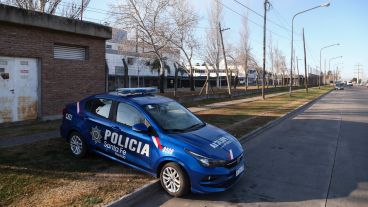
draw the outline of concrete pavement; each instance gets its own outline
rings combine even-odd
[[[368,89],[354,86],[343,91],[335,91],[329,94],[304,111],[257,135],[245,143],[247,171],[238,184],[227,192],[205,195],[190,195],[184,198],[173,198],[169,196],[162,190],[138,202],[135,206],[173,206],[177,207],[184,206],[368,206]]]

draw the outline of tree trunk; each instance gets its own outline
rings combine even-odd
[[[164,70],[165,72],[164,63],[161,58],[159,59],[160,63],[159,82],[159,87],[160,93],[164,93],[164,83],[165,75]]]
[[[238,72],[237,72],[234,78],[234,89],[236,89],[238,82]]]
[[[122,61],[123,61],[124,69],[124,88],[128,88],[128,81],[129,77],[128,70],[128,66],[125,60],[125,58],[123,58]]]
[[[177,89],[178,75],[178,68],[176,63],[174,63],[175,72],[174,85],[174,95],[175,99],[177,95],[176,92],[177,94]]]
[[[194,82],[194,70],[192,66],[191,62],[189,62],[190,68],[189,82],[190,84],[190,91],[195,91]]]
[[[248,73],[246,73],[245,76],[245,91],[247,91],[248,87]]]

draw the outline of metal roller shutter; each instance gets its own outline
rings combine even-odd
[[[54,44],[54,58],[57,59],[77,60],[86,60],[86,48],[84,47],[68,46],[64,45]]]

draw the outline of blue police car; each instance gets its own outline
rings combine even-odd
[[[244,171],[244,153],[242,147],[236,138],[222,130],[202,121],[181,105],[174,100],[153,94],[157,91],[153,88],[127,88],[108,93],[90,96],[78,102],[67,105],[63,112],[63,120],[60,130],[63,137],[69,142],[71,153],[78,158],[85,156],[88,151],[97,153],[136,169],[154,176],[159,177],[163,188],[172,196],[181,196],[191,191],[197,193],[219,192],[228,189],[240,178]]]

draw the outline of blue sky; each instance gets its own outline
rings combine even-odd
[[[329,8],[320,8],[301,15],[296,18],[294,26],[294,45],[298,58],[303,58],[302,41],[301,31],[304,26],[307,46],[307,58],[308,64],[315,68],[319,66],[319,50],[324,46],[340,42],[340,46],[332,47],[323,51],[322,68],[324,64],[324,59],[327,59],[327,69],[329,60],[332,57],[343,56],[343,58],[332,61],[331,67],[338,66],[342,73],[343,79],[351,79],[354,75],[357,63],[361,64],[363,69],[368,67],[368,56],[365,49],[368,49],[368,42],[367,38],[368,30],[368,1],[364,0],[332,0]],[[327,2],[322,0],[270,0],[272,7],[268,14],[268,29],[271,30],[273,43],[278,45],[287,59],[287,66],[290,67],[291,25],[291,19],[294,14],[298,12],[321,4]],[[224,37],[227,43],[237,44],[239,41],[239,34],[241,17],[229,9],[231,9],[243,15],[248,10],[232,0],[220,0],[223,4],[230,8],[223,8],[224,26],[232,28],[224,33]],[[260,63],[262,56],[263,27],[259,26],[263,24],[263,19],[249,11],[249,18],[250,40],[253,51]],[[89,8],[85,14],[86,20],[103,21],[108,20],[105,11],[109,11],[109,4],[114,3],[116,0],[99,1],[101,0],[91,0]],[[201,16],[201,20],[196,30],[198,39],[202,41],[204,40],[206,28],[208,28],[207,18],[208,8],[212,0],[190,0],[193,5]],[[263,14],[263,0],[237,0],[259,13]],[[368,74],[368,70],[364,70],[365,80]],[[298,63],[301,65],[302,61]]]

